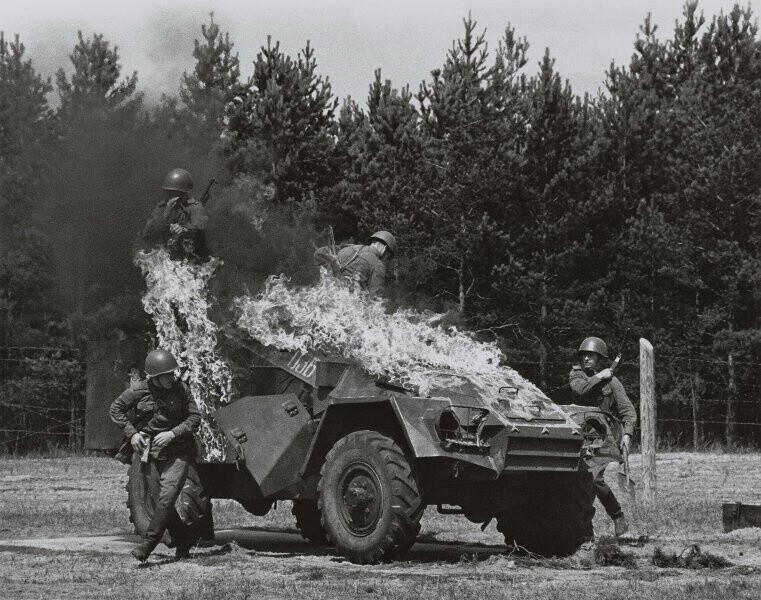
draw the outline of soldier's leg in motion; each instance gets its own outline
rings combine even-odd
[[[623,515],[621,506],[610,487],[609,487],[604,478],[605,466],[597,468],[594,479],[595,494],[605,509],[607,514],[613,519]]]
[[[621,506],[613,492],[604,479],[605,469],[603,465],[595,474],[594,480],[595,492],[597,497],[614,523],[615,533],[616,537],[622,536],[629,530],[629,526],[624,514]]]
[[[188,461],[183,458],[173,458],[175,459],[157,461],[156,465],[160,475],[159,483],[160,487],[159,497],[142,543],[131,554],[139,560],[145,561],[161,540],[166,529],[170,523],[174,524],[177,517],[174,506],[175,502],[181,491],[188,473]]]
[[[204,531],[207,526],[207,517],[210,513],[210,501],[203,487],[198,471],[193,463],[189,462],[187,475],[184,486],[175,504],[176,510],[174,516],[178,517],[170,520],[169,527],[173,538],[177,540],[176,558],[189,558],[190,550],[199,538],[204,538]],[[213,524],[212,529],[211,539],[213,539]]]

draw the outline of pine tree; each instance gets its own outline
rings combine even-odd
[[[66,307],[82,313],[99,306],[128,287],[137,285],[138,275],[131,266],[132,244],[152,200],[147,190],[157,188],[158,173],[151,179],[145,176],[157,168],[152,165],[162,150],[142,108],[142,96],[136,93],[137,73],[122,80],[118,49],[98,33],[87,39],[79,31],[78,40],[70,57],[74,71],[68,77],[63,70],[58,71],[57,81],[61,104],[57,114],[62,133],[56,144],[57,154],[45,194],[48,209],[57,226],[50,234],[56,246],[60,271],[60,283]]]
[[[410,221],[410,236],[416,244],[409,250],[417,255],[419,265],[416,280],[433,295],[451,299],[461,315],[475,315],[480,311],[469,305],[474,300],[490,302],[492,273],[503,233],[502,227],[510,220],[510,199],[519,183],[515,175],[520,169],[519,149],[525,128],[520,117],[520,80],[517,73],[525,64],[526,40],[515,38],[513,30],[508,28],[491,66],[484,33],[476,35],[477,23],[469,16],[464,22],[464,35],[452,47],[442,68],[432,71],[432,81],[423,83],[417,97],[421,107],[425,146],[421,161],[419,194]]]
[[[555,349],[578,342],[579,329],[585,325],[590,301],[598,296],[604,284],[606,260],[598,251],[599,234],[594,231],[598,224],[588,202],[591,190],[588,182],[590,157],[588,149],[594,132],[589,114],[591,106],[574,95],[568,83],[563,83],[547,50],[540,65],[539,73],[525,82],[525,105],[526,132],[521,154],[520,184],[511,200],[509,221],[504,224],[505,238],[504,261],[496,270],[501,312],[507,321],[512,314],[516,324],[530,341],[528,348],[520,339],[516,340],[514,350],[528,350],[528,357],[538,362],[537,380],[546,388],[550,380],[549,362]],[[566,376],[563,368],[556,376]]]
[[[233,90],[240,85],[240,70],[238,54],[233,52],[234,44],[230,41],[229,33],[223,33],[211,14],[210,23],[201,25],[202,40],[195,39],[192,54],[196,62],[192,73],[184,73],[182,79],[178,97],[163,95],[161,104],[154,112],[153,119],[177,147],[178,163],[190,168],[199,163],[213,164],[221,142],[221,137],[225,129],[225,110]]]
[[[110,43],[104,39],[103,35],[94,34],[92,39],[85,39],[81,31],[78,31],[78,42],[69,58],[74,69],[70,81],[63,69],[58,70],[56,80],[61,100],[61,112],[66,113],[78,113],[117,106],[129,99],[134,94],[137,83],[137,73],[133,74],[120,82],[121,68],[119,61],[118,47],[110,48]]]
[[[53,267],[49,247],[44,237],[38,202],[41,181],[44,177],[50,155],[48,150],[55,133],[53,115],[48,105],[47,95],[52,89],[50,83],[36,72],[30,60],[24,59],[25,48],[17,36],[13,42],[7,42],[0,32],[0,346],[17,345],[36,342],[53,311],[51,292]]]
[[[254,63],[254,73],[247,82],[234,88],[227,112],[226,153],[228,168],[232,174],[253,174],[261,176],[265,182],[273,184],[275,189],[275,203],[282,204],[289,200],[299,202],[310,201],[335,183],[336,177],[333,160],[334,143],[332,135],[334,115],[338,102],[332,96],[329,80],[317,74],[317,65],[314,51],[308,42],[295,61],[268,38],[267,46],[261,48]]]
[[[400,234],[404,244],[404,215],[414,209],[416,194],[414,188],[423,144],[418,125],[420,115],[412,103],[413,98],[408,87],[398,90],[394,88],[389,80],[383,80],[379,69],[369,89],[365,113],[350,99],[343,105],[338,121],[338,137],[336,154],[344,157],[343,178],[321,207],[324,222],[334,225],[338,239],[352,237],[364,241],[363,237],[379,229],[389,229]]]

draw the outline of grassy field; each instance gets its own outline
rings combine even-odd
[[[583,552],[564,560],[529,560],[504,553],[501,536],[492,524],[483,532],[462,517],[440,515],[430,507],[424,517],[420,540],[405,562],[367,567],[352,565],[330,551],[297,541],[289,503],[282,503],[266,517],[253,517],[232,501],[215,501],[216,529],[284,531],[284,541],[271,547],[223,541],[195,551],[194,560],[175,563],[170,552],[161,545],[149,567],[138,567],[127,553],[135,541],[125,507],[126,468],[110,459],[99,457],[0,459],[0,598],[185,598],[202,599],[285,598],[455,598],[462,600],[489,598],[628,598],[646,595],[659,598],[761,598],[761,531],[753,529],[722,533],[721,502],[727,500],[761,503],[761,455],[667,453],[658,458],[659,500],[650,508],[622,497],[634,530],[650,536],[650,543],[622,550],[632,553],[635,568],[598,565],[592,552]],[[651,563],[655,547],[677,554],[694,544],[733,563],[726,568],[696,570],[656,567]],[[594,522],[598,536],[610,533],[611,525],[600,508]],[[638,474],[637,456],[633,457],[633,471]]]

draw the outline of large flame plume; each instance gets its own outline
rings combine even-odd
[[[320,350],[360,363],[371,374],[390,377],[404,384],[415,386],[424,396],[433,390],[451,386],[453,377],[467,379],[479,390],[479,394],[493,398],[498,396],[500,388],[512,388],[519,404],[547,398],[539,389],[508,367],[499,365],[504,357],[496,344],[479,342],[466,333],[451,328],[447,330],[432,325],[440,315],[409,309],[401,309],[389,315],[382,301],[369,299],[353,282],[334,278],[322,270],[320,282],[312,287],[292,288],[285,276],[268,278],[262,294],[237,298],[235,303],[241,312],[238,323],[249,335],[264,344],[283,350],[299,351]]]
[[[202,415],[202,421],[199,433],[203,442],[205,453],[204,459],[211,462],[224,460],[224,439],[209,419],[214,407],[230,401],[232,379],[229,366],[217,353],[217,327],[208,316],[209,303],[207,283],[221,262],[214,257],[203,263],[171,259],[166,249],[161,248],[147,252],[138,252],[135,256],[135,263],[141,270],[145,278],[147,288],[142,300],[145,311],[153,318],[156,327],[158,346],[172,352],[186,369],[185,378]]]

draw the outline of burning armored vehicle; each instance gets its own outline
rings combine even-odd
[[[558,405],[513,370],[498,365],[498,353],[460,333],[451,335],[420,324],[408,315],[387,316],[379,305],[367,303],[355,311],[347,309],[350,291],[334,288],[321,291],[329,307],[290,293],[281,285],[272,285],[257,299],[244,301],[239,325],[250,334],[231,357],[231,400],[205,413],[221,439],[222,452],[197,464],[199,473],[209,497],[235,499],[254,515],[265,515],[279,499],[292,501],[296,525],[305,538],[316,544],[333,544],[339,553],[360,564],[401,558],[415,542],[425,507],[436,506],[440,512],[461,514],[484,528],[494,519],[506,543],[546,557],[572,555],[591,533],[594,493],[588,463],[617,460],[600,454],[613,425],[601,411],[588,407]],[[152,513],[153,499],[147,470],[135,459],[129,469],[128,506],[138,532],[143,534]],[[386,368],[384,357],[396,368]]]

